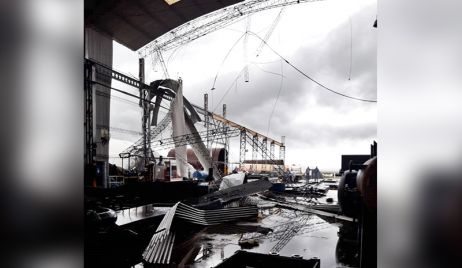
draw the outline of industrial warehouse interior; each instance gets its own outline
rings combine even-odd
[[[377,204],[376,79],[377,13],[375,1],[227,1],[85,1],[85,49],[84,72],[85,114],[85,267],[377,267]]]
[[[0,108],[2,155],[0,189],[2,220],[0,267],[255,267],[373,268],[378,267],[410,268],[462,267],[461,242],[462,168],[461,52],[462,42],[462,2],[453,0],[112,0],[19,0],[0,2],[2,94]]]

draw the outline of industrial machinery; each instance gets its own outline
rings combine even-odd
[[[350,169],[344,173],[339,183],[338,192],[338,200],[343,214],[358,219],[357,228],[353,228],[353,232],[340,233],[339,241],[346,238],[341,235],[350,236],[347,239],[357,237],[360,255],[359,263],[361,268],[368,267],[376,267],[377,253],[377,144],[375,141],[371,146],[371,158],[365,162],[361,164],[350,162]]]

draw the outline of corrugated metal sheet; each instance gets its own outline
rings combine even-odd
[[[236,207],[220,209],[212,210],[202,210],[180,203],[177,209],[176,217],[180,218],[192,223],[202,225],[213,225],[231,221],[234,221],[254,217],[256,217],[258,213],[258,209],[256,206],[242,207]]]
[[[172,223],[174,218],[179,218],[194,224],[203,225],[211,225],[220,224],[226,222],[240,220],[248,218],[257,217],[258,213],[258,209],[256,206],[246,207],[238,207],[210,210],[203,210],[197,209],[179,202],[178,201],[166,214],[159,225],[149,244],[142,255],[145,261],[152,264],[169,264],[175,238],[175,234],[171,229]]]
[[[159,225],[148,246],[145,250],[142,256],[145,261],[150,263],[163,264],[167,264],[170,262],[170,258],[174,242],[175,234],[171,232],[170,228],[172,224],[175,213],[179,203],[175,204],[166,214]]]

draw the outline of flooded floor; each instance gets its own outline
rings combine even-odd
[[[346,223],[332,223],[333,221],[315,214],[278,207],[274,202],[265,200],[260,196],[253,195],[246,198],[245,203],[259,206],[258,220],[236,222],[199,228],[189,243],[188,250],[194,252],[187,262],[191,263],[189,267],[214,267],[240,250],[266,254],[277,254],[290,257],[301,257],[305,259],[318,258],[321,262],[321,267],[325,268],[338,267],[357,267],[358,251],[349,234],[350,240],[343,238],[339,240],[339,233],[345,233],[351,226]],[[325,196],[312,198],[295,194],[279,194],[275,198],[284,199],[286,204],[311,205],[315,204],[337,206],[337,190],[330,189]],[[150,205],[122,211],[118,211],[118,224],[127,223],[148,217],[159,216],[166,213],[169,207],[155,207]],[[182,260],[176,259],[173,263],[178,263]],[[141,263],[134,267],[143,267]],[[177,257],[183,258],[184,255]]]
[[[225,259],[231,256],[238,250],[242,249],[247,251],[267,254],[271,252],[276,253],[282,256],[291,256],[298,255],[306,259],[317,257],[321,260],[321,267],[355,267],[340,261],[337,257],[342,249],[338,247],[338,232],[341,225],[336,223],[329,223],[317,215],[274,207],[260,210],[259,222],[240,222],[235,224],[238,226],[253,225],[271,229],[268,233],[248,233],[222,234],[205,230],[201,240],[197,243],[201,248],[192,267],[213,267],[217,265]],[[330,197],[334,199],[334,204],[336,204],[337,196],[337,191],[331,189],[325,197],[318,198],[319,203],[324,203],[325,199]],[[247,241],[243,249],[239,243],[240,242]]]

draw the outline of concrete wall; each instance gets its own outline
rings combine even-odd
[[[106,187],[108,182],[109,167],[108,163],[109,151],[109,139],[110,117],[110,89],[107,88],[100,85],[94,85],[93,98],[93,132],[94,142],[97,144],[95,160],[101,162],[103,174],[102,175],[103,179],[98,181],[97,182],[97,186]],[[112,38],[87,27],[85,30],[85,58],[93,59],[106,65],[112,68],[113,48],[113,43]],[[96,75],[95,80],[106,85],[111,86],[111,80],[112,79]]]

